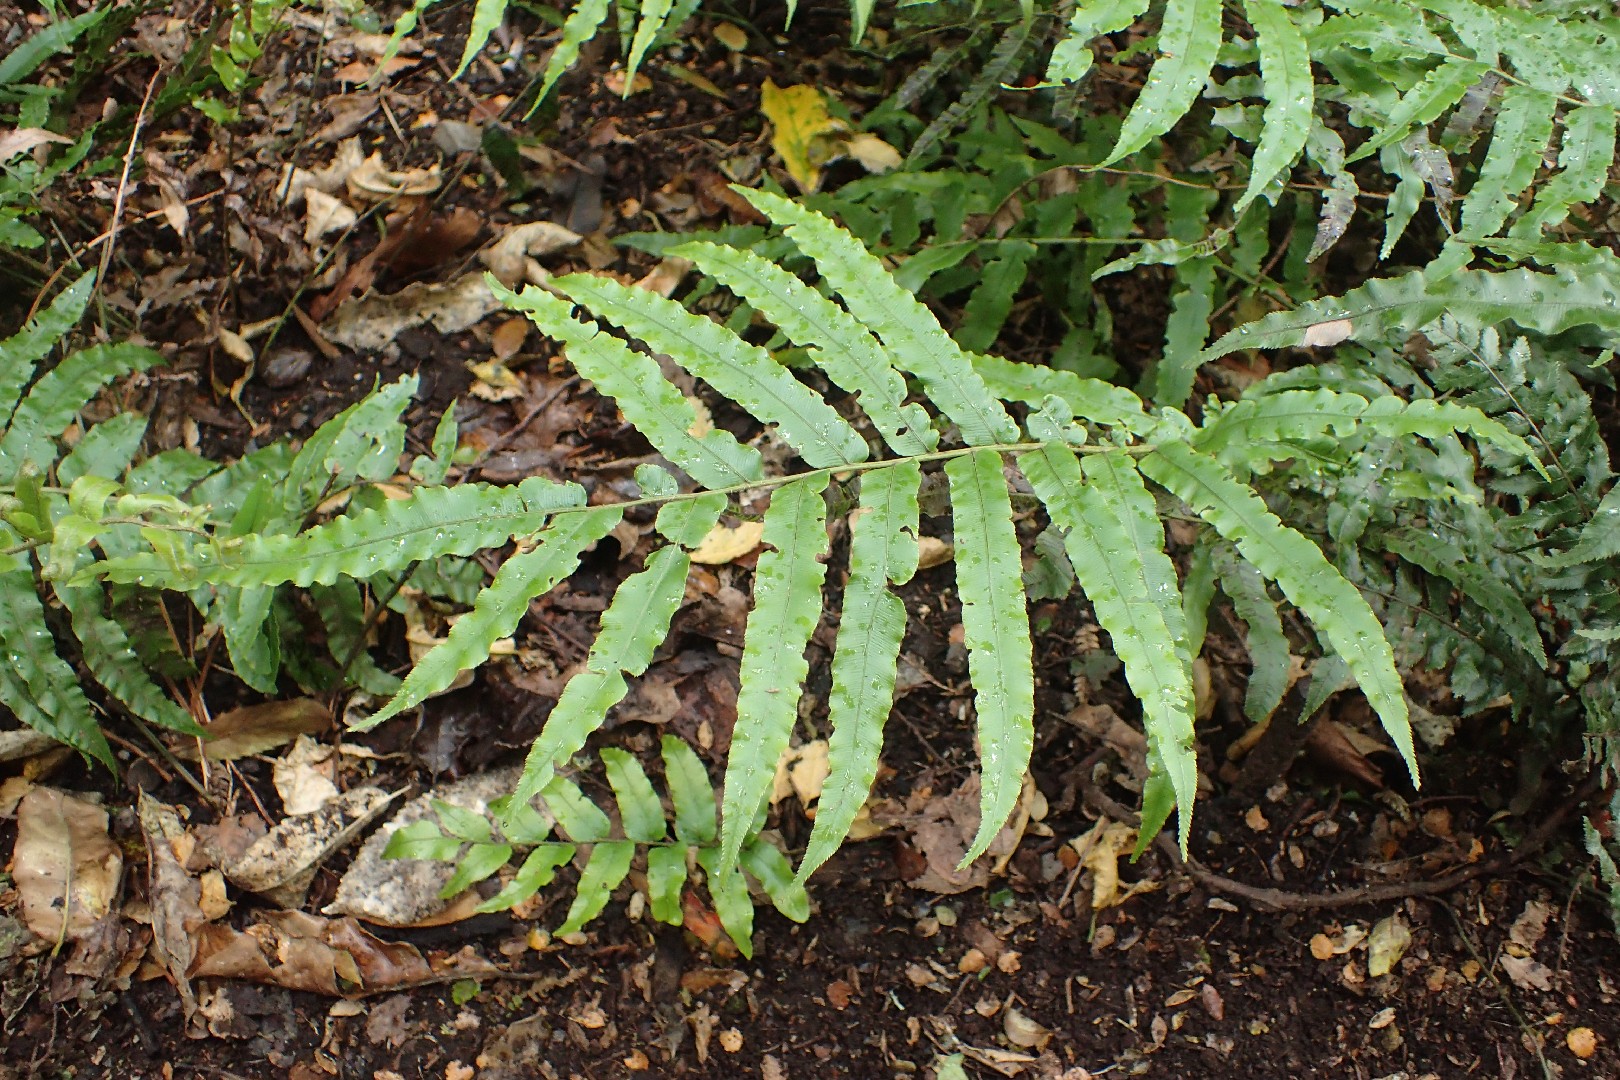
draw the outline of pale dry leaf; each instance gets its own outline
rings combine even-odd
[[[862,132],[853,135],[845,142],[848,155],[856,160],[868,173],[883,173],[899,167],[903,159],[898,150],[876,135]]]
[[[230,879],[240,887],[256,893],[272,893],[285,887],[300,888],[324,861],[362,831],[396,797],[376,787],[365,786],[354,788],[335,797],[315,812],[286,818],[247,849],[241,858],[223,868]]]
[[[469,391],[475,396],[485,401],[496,402],[519,399],[525,396],[525,388],[521,378],[498,358],[482,361],[467,361],[466,366],[475,379]]]
[[[1528,950],[1533,951],[1546,933],[1547,923],[1551,913],[1551,907],[1543,901],[1531,900],[1526,905],[1509,930],[1509,939]]]
[[[671,295],[684,279],[693,266],[690,261],[679,257],[667,256],[656,267],[634,283],[634,287],[648,290],[666,298]]]
[[[376,293],[342,304],[323,325],[325,337],[353,349],[371,352],[380,351],[406,330],[429,322],[442,334],[449,335],[465,330],[501,306],[480,274],[472,273],[450,283],[415,282],[395,293],[386,295]]]
[[[925,570],[945,564],[954,558],[954,549],[953,545],[936,537],[920,535],[917,539],[918,551],[918,570]]]
[[[17,836],[11,867],[26,926],[38,936],[51,942],[78,940],[111,911],[122,879],[123,860],[121,852],[108,835],[108,814],[103,807],[52,788],[36,787],[23,796],[17,807]]]
[[[339,794],[333,778],[335,774],[335,750],[306,735],[299,735],[286,755],[276,761],[272,768],[272,780],[282,800],[284,813],[291,816],[313,813]]]
[[[1302,343],[1306,347],[1330,347],[1341,343],[1350,338],[1354,331],[1353,322],[1349,319],[1338,319],[1314,324],[1306,329]]]
[[[196,955],[198,931],[207,922],[200,905],[202,889],[200,883],[186,872],[176,853],[176,843],[186,836],[176,809],[152,798],[143,791],[139,795],[137,813],[148,853],[149,869],[149,905],[154,955],[175,983],[189,1028],[197,1022],[197,1000],[191,987],[189,971]]]
[[[1530,990],[1551,991],[1553,972],[1549,967],[1529,957],[1521,957],[1505,954],[1500,959],[1501,968],[1519,990]]]
[[[44,129],[31,127],[13,129],[0,134],[0,162],[4,162],[37,146],[51,143],[71,144],[73,139]]]
[[[545,283],[545,275],[535,260],[579,244],[582,236],[560,225],[546,220],[507,226],[490,246],[479,252],[479,258],[495,277],[509,288],[515,288],[526,281],[537,286]]]
[[[725,565],[752,552],[761,544],[765,524],[761,521],[747,521],[734,526],[717,524],[691,553],[690,558],[693,563],[705,565]]]
[[[1379,920],[1373,927],[1368,939],[1368,973],[1370,977],[1377,978],[1389,973],[1404,954],[1412,941],[1412,934],[1404,919],[1398,913]]]
[[[406,196],[433,194],[442,184],[441,168],[437,163],[424,169],[389,170],[378,152],[374,152],[346,175],[344,183],[351,196],[357,199],[374,202]]]
[[[1003,1031],[1010,1043],[1022,1049],[1043,1049],[1052,1038],[1052,1031],[1030,1018],[1014,1006],[1003,1010]]]
[[[314,733],[330,726],[331,714],[324,704],[311,698],[294,698],[232,709],[213,718],[204,728],[206,735],[202,745],[204,753],[210,761],[226,761],[261,753],[292,741],[300,734]],[[183,743],[176,750],[180,755],[194,760],[197,756],[196,743]]]
[[[355,224],[358,219],[357,213],[340,199],[310,185],[303,193],[306,206],[304,238],[307,243],[314,244],[327,235],[347,229]]]

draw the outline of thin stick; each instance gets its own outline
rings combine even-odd
[[[162,71],[161,65],[150,79],[135,119],[129,143],[124,158],[119,184],[115,196],[111,223],[109,227],[107,241],[102,252],[96,284],[99,290],[105,279],[115,247],[120,220],[128,189],[129,179],[136,147],[143,127],[151,97]]]

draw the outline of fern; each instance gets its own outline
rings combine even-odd
[[[715,827],[716,796],[701,761],[687,743],[665,734],[661,745],[664,779],[673,814],[667,814],[657,791],[636,757],[621,749],[605,748],[599,753],[618,816],[619,826],[571,780],[556,774],[538,791],[538,804],[510,797],[492,806],[503,825],[499,836],[484,816],[440,801],[434,804],[437,820],[424,819],[396,831],[388,840],[385,858],[434,858],[458,863],[440,893],[447,899],[501,872],[521,849],[529,849],[503,886],[478,907],[483,912],[505,911],[530,899],[588,846],[573,900],[556,933],[559,937],[580,931],[604,911],[613,893],[629,876],[640,850],[645,854],[644,892],[653,918],[678,927],[687,918],[682,901],[693,862],[702,867],[720,924],[744,956],[752,956],[753,903],[740,871],[720,866]],[[752,827],[738,841],[740,861],[783,915],[800,923],[810,916],[809,900],[782,853]],[[552,838],[553,820],[567,840]]]
[[[1191,669],[1214,572],[1188,579],[1195,595],[1181,595],[1156,501],[1175,498],[1230,544],[1220,573],[1257,629],[1253,713],[1273,708],[1285,648],[1260,579],[1274,582],[1361,686],[1415,774],[1416,763],[1401,680],[1377,613],[1312,538],[1281,522],[1255,485],[1306,446],[1345,458],[1378,441],[1424,439],[1437,470],[1455,481],[1416,489],[1415,498],[1443,499],[1472,481],[1462,437],[1497,464],[1543,481],[1525,435],[1483,405],[1364,395],[1276,374],[1232,406],[1207,408],[1201,425],[1171,406],[1150,413],[1135,393],[1091,378],[969,354],[860,242],[819,214],[775,195],[745,193],[814,265],[837,304],[763,261],[714,243],[693,250],[699,262],[781,317],[781,329],[836,384],[853,383],[861,395],[836,414],[808,383],[718,325],[654,296],[579,274],[556,282],[588,312],[533,286],[504,298],[535,321],[682,475],[647,465],[636,474],[663,541],[616,590],[583,666],[573,673],[531,750],[501,826],[516,830],[530,798],[560,799],[557,777],[648,665],[684,598],[690,549],[736,499],[771,492],[743,655],[739,709],[717,833],[705,799],[674,796],[677,837],[693,837],[718,910],[740,928],[752,916],[740,867],[762,880],[803,883],[847,835],[874,778],[906,614],[894,590],[916,569],[917,491],[924,472],[940,469],[947,480],[982,772],[981,815],[969,858],[987,846],[1015,806],[1033,746],[1033,677],[1030,633],[1008,476],[1014,466],[1028,479],[1142,702],[1152,770],[1144,794],[1145,838],[1177,810],[1185,844],[1197,785]],[[298,451],[289,493],[240,496],[224,477],[198,485],[237,500],[232,513],[144,552],[121,551],[71,580],[105,576],[204,595],[211,589],[261,590],[352,575],[383,581],[423,560],[521,541],[445,642],[423,659],[369,726],[401,713],[485,658],[492,642],[515,629],[530,601],[559,582],[626,507],[584,505],[577,488],[537,479],[513,489],[419,487],[409,499],[377,505],[357,494],[343,518],[309,528],[287,523],[276,536],[236,535],[258,503],[283,513],[317,485],[358,481],[393,441],[398,394],[360,410],[385,421],[366,439],[343,418]],[[750,839],[799,710],[809,637],[824,611],[827,496],[850,482],[860,486],[832,672],[830,773],[809,849],[797,872]],[[596,313],[705,380],[789,448],[789,468],[767,472],[764,456],[729,433],[698,429],[694,407],[662,376],[657,361],[589,320]],[[570,837],[594,844],[567,929],[589,920],[655,832],[652,814],[636,811],[617,838],[588,813]],[[1418,294],[1395,306],[1369,304],[1360,335],[1431,317],[1444,300]],[[675,856],[648,860],[659,917],[674,915]],[[1326,310],[1261,321],[1260,341],[1295,342]],[[619,801],[646,802],[646,789],[624,761],[610,756]],[[535,883],[569,860],[556,848],[518,876]],[[870,400],[881,446],[867,445],[856,408]],[[1522,315],[1549,327],[1591,320],[1590,314]],[[1485,311],[1507,284],[1484,279]],[[474,868],[494,872],[497,851],[485,851]],[[1437,287],[1443,295],[1471,279],[1457,274]],[[918,377],[917,398],[908,399],[903,371]],[[1002,402],[1031,406],[1020,423]]]

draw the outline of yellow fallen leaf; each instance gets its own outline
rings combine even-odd
[[[725,565],[747,554],[759,546],[763,536],[764,522],[744,522],[736,526],[716,525],[691,554],[691,562],[707,565]]]
[[[847,141],[846,146],[848,155],[856,160],[870,173],[883,173],[899,167],[902,162],[902,157],[896,149],[878,136],[865,132],[852,135]]]
[[[801,84],[783,89],[767,79],[762,88],[761,110],[773,126],[772,145],[803,194],[812,194],[818,189],[821,177],[820,163],[826,158],[817,143],[828,133],[842,126],[828,114],[825,98],[815,87]]]

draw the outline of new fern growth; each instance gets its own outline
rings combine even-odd
[[[821,617],[839,617],[829,709],[831,770],[797,881],[802,883],[845,839],[875,776],[906,614],[897,590],[917,568],[918,492],[924,471],[943,471],[953,510],[957,578],[983,774],[981,820],[965,860],[983,852],[1014,807],[1032,751],[1034,689],[1030,631],[1008,480],[1021,474],[1042,504],[1143,708],[1149,759],[1143,837],[1152,836],[1176,809],[1185,845],[1197,782],[1192,664],[1195,652],[1157,501],[1174,497],[1302,612],[1363,690],[1409,766],[1417,771],[1402,681],[1376,613],[1312,540],[1279,520],[1252,485],[1267,461],[1293,456],[1299,443],[1344,440],[1363,432],[1432,439],[1459,433],[1536,464],[1526,441],[1475,407],[1449,401],[1381,399],[1323,389],[1211,409],[1201,425],[1174,408],[1150,412],[1132,391],[1096,380],[964,351],[862,245],[827,219],[775,194],[742,191],[817,267],[819,288],[748,251],[697,243],[679,251],[777,325],[848,398],[835,406],[766,351],[673,301],[585,273],[502,296],[561,344],[578,373],[610,397],[672,467],[643,466],[636,475],[664,542],[615,591],[587,660],[571,677],[530,752],[511,809],[544,792],[649,663],[684,596],[691,551],[738,495],[769,493],[753,608],[746,626],[736,729],[726,772],[715,873],[730,873],[743,857],[799,711],[809,639]],[[443,690],[518,626],[532,599],[555,587],[620,519],[626,504],[589,506],[580,487],[534,477],[511,489],[423,484],[403,500],[377,500],[314,529],[211,535],[152,552],[114,555],[80,576],[187,589],[252,590],[396,574],[413,563],[519,541],[517,549],[443,643],[423,658],[369,724],[381,723]],[[804,465],[775,473],[757,448],[699,423],[693,407],[664,376],[652,352],[663,353],[770,428]],[[858,487],[841,613],[825,611],[828,497],[835,485]],[[605,330],[597,318],[645,344],[644,352]]]

